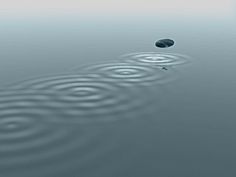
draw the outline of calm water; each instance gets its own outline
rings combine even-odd
[[[191,19],[159,18],[155,16],[141,19],[116,17],[115,19],[83,18],[68,16],[1,18],[0,31],[0,82],[1,86],[0,99],[0,177],[7,177],[126,177],[187,177],[191,176],[202,177],[214,176],[219,177],[236,177],[236,139],[236,114],[235,110],[236,100],[236,54],[235,49],[236,27],[232,19],[206,19],[202,17]],[[155,41],[162,38],[170,38],[175,40],[175,45],[165,49],[155,48]]]

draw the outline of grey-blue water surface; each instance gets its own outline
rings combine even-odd
[[[210,177],[236,177],[236,160],[236,115],[235,111],[236,99],[236,82],[235,21],[228,19],[221,19],[217,20],[200,17],[179,19],[171,18],[160,18],[156,16],[144,18],[118,18],[109,19],[68,17],[64,16],[56,17],[17,17],[1,18],[0,31],[0,82],[1,86],[0,95],[0,177],[146,177]],[[175,39],[175,46],[165,49],[159,49],[152,45],[159,38],[170,38]]]

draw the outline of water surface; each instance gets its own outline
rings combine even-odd
[[[236,175],[235,165],[236,161],[235,121],[236,89],[235,75],[236,55],[234,51],[235,23],[229,19],[211,20],[200,17],[196,19],[161,18],[155,16],[144,19],[127,18],[105,19],[87,19],[74,16],[46,18],[2,18],[0,26],[0,53],[1,57],[0,64],[0,174],[5,177],[66,177],[82,176],[87,177],[138,177],[171,176],[232,177]],[[159,49],[152,45],[156,39],[170,37],[175,39],[176,44],[170,48]]]

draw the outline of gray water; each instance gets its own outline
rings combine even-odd
[[[236,62],[235,41],[236,37],[235,22],[231,19],[206,19],[202,17],[192,19],[162,18],[155,16],[142,19],[117,17],[112,19],[86,18],[73,17],[69,16],[1,18],[0,31],[0,85],[0,177],[7,177],[150,177],[200,177],[232,177],[236,176],[236,139],[236,115],[235,111],[236,99],[236,89],[235,70]],[[175,45],[169,48],[162,49],[154,47],[155,41],[163,38],[170,38],[175,40]]]

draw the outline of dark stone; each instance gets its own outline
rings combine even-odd
[[[156,47],[162,48],[166,48],[170,47],[174,45],[174,41],[170,39],[160,39],[162,40],[158,40],[155,44]]]

